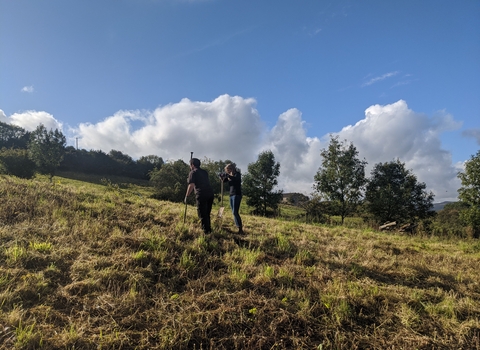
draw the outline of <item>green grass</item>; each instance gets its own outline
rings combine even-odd
[[[206,237],[200,228],[195,210],[190,206],[183,224],[184,205],[154,200],[148,197],[149,187],[143,187],[143,195],[139,196],[140,185],[118,185],[55,177],[53,185],[41,177],[31,180],[1,177],[0,185],[0,349],[358,349],[480,349],[479,242],[471,239],[431,238],[377,232],[363,227],[356,228],[354,219],[349,225],[311,225],[295,219],[295,208],[290,208],[289,219],[250,216],[246,207],[241,208],[246,235],[236,236],[231,212],[226,210],[222,219],[215,218],[216,210],[212,211],[214,232]]]

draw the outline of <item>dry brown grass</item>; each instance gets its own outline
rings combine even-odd
[[[227,214],[223,222],[217,222],[213,235],[204,236],[197,224],[193,207],[189,207],[187,224],[183,224],[183,206],[152,200],[129,191],[85,184],[50,184],[37,180],[20,180],[4,176],[0,182],[0,349],[390,349],[480,349],[480,242],[472,240],[442,240],[386,234],[370,231],[302,224],[244,215],[246,236],[233,235],[232,219]]]

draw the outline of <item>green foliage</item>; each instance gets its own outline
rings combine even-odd
[[[30,135],[30,133],[24,129],[20,127],[6,123],[0,122],[0,148],[15,148],[26,149]]]
[[[179,159],[179,160],[165,163],[159,170],[152,170],[150,180],[154,185],[156,192],[155,197],[162,200],[167,200],[177,202],[183,201],[187,187],[187,178],[190,170],[189,166],[183,160]]]
[[[80,172],[89,174],[122,176],[137,179],[142,179],[149,180],[151,171],[160,169],[164,162],[162,158],[154,155],[142,156],[136,161],[126,154],[116,150],[112,150],[107,154],[100,150],[92,150],[88,151],[83,149],[78,150],[71,146],[68,146],[64,158],[60,165],[59,170],[65,171]]]
[[[323,201],[319,195],[314,195],[310,200],[303,204],[303,208],[305,209],[307,218],[307,222],[325,223],[327,220],[327,216],[332,214],[331,202]]]
[[[395,221],[398,223],[411,222],[415,222],[433,215],[433,193],[427,193],[425,183],[419,183],[416,177],[411,171],[406,169],[404,163],[397,160],[389,162],[376,164],[371,173],[371,177],[367,185],[366,193],[367,209],[379,222]]]
[[[276,162],[273,152],[269,151],[265,151],[260,153],[257,161],[248,165],[248,173],[243,176],[243,192],[246,197],[247,195],[247,204],[255,208],[255,213],[267,216],[268,207],[276,211],[283,197],[283,191],[274,191],[275,186],[279,183],[277,179],[280,173],[280,164]]]
[[[139,172],[142,174],[144,178],[150,178],[150,174],[153,170],[157,169],[158,171],[163,165],[164,163],[163,158],[155,155],[149,155],[147,156],[143,156],[138,159],[136,163],[137,167],[139,168]]]
[[[322,164],[314,178],[316,191],[329,201],[333,202],[333,208],[336,208],[336,214],[341,216],[343,224],[345,217],[354,212],[361,199],[363,188],[366,182],[365,177],[365,171],[366,161],[358,159],[358,152],[355,146],[351,142],[348,146],[345,140],[343,143],[338,140],[338,136],[335,137],[331,136],[329,146],[321,151]]]
[[[34,162],[29,158],[28,153],[26,149],[14,149],[12,148],[8,149],[4,148],[0,150],[0,173],[11,175],[27,179],[34,177],[36,167]]]
[[[458,174],[462,184],[462,186],[458,191],[460,200],[468,205],[469,207],[461,212],[461,217],[471,228],[473,236],[478,238],[480,235],[480,150],[465,163],[465,171]]]
[[[454,237],[466,237],[466,232],[464,223],[460,216],[460,214],[464,209],[468,208],[468,205],[462,202],[454,202],[446,205],[443,209],[438,212],[433,221],[432,226],[432,234],[439,236]]]
[[[65,149],[66,139],[62,132],[57,129],[48,131],[44,125],[40,124],[30,135],[30,140],[28,146],[29,156],[37,166],[37,168],[41,173],[49,175],[51,179],[55,174],[56,169],[58,168],[65,154]]]

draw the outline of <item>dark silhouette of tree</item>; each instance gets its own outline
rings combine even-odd
[[[480,149],[475,155],[472,155],[470,159],[465,164],[465,171],[458,174],[459,179],[461,180],[462,186],[458,191],[460,200],[468,205],[468,208],[461,211],[460,216],[465,223],[469,226],[473,237],[478,238],[480,235]]]
[[[376,164],[371,173],[371,177],[368,182],[365,195],[367,211],[373,215],[375,219],[382,223],[390,221],[395,221],[398,223],[415,222],[433,215],[433,193],[427,193],[425,183],[418,182],[416,177],[411,171],[406,169],[404,163],[397,160],[389,162]]]
[[[30,133],[24,129],[20,127],[6,123],[0,122],[0,149],[5,147],[6,148],[17,148],[26,149],[27,147],[30,136]]]
[[[28,145],[29,158],[36,164],[38,172],[49,175],[51,181],[64,156],[65,150],[66,139],[62,132],[57,129],[53,130],[47,130],[43,124],[40,124],[30,135],[30,139]]]
[[[150,174],[154,169],[158,170],[163,166],[164,162],[162,158],[158,156],[154,155],[149,155],[147,156],[143,156],[139,158],[136,162],[138,172],[141,174],[142,178],[146,179],[150,179]]]
[[[342,224],[344,223],[344,218],[354,212],[361,200],[364,186],[366,182],[365,175],[365,167],[367,162],[358,158],[358,152],[355,146],[351,142],[348,146],[345,140],[343,143],[338,140],[338,136],[335,137],[331,136],[329,146],[321,151],[322,164],[314,178],[315,183],[314,188],[320,196],[330,202],[330,208],[333,208],[334,215],[340,215]]]
[[[247,197],[246,204],[255,208],[255,213],[266,216],[270,207],[275,212],[278,208],[278,204],[283,200],[283,191],[274,191],[275,186],[279,183],[277,179],[280,173],[280,163],[276,162],[273,152],[269,151],[265,151],[260,153],[257,161],[248,165],[248,173],[243,176],[243,194]]]

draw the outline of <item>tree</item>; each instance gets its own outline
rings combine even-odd
[[[248,173],[243,176],[243,193],[247,198],[247,205],[253,206],[257,214],[267,215],[267,209],[271,207],[274,211],[278,209],[278,205],[281,201],[283,197],[283,191],[273,191],[274,187],[278,184],[277,178],[280,173],[280,164],[276,162],[273,152],[269,151],[265,151],[260,153],[257,161],[248,165]]]
[[[150,178],[150,174],[153,170],[157,169],[158,170],[161,168],[164,163],[163,159],[161,157],[154,155],[149,155],[147,156],[143,156],[138,159],[136,163],[137,167],[139,171],[143,176],[143,178],[149,179]]]
[[[341,222],[344,223],[344,218],[354,212],[360,201],[362,196],[362,191],[366,182],[365,175],[365,169],[366,161],[359,159],[357,150],[353,143],[347,145],[347,141],[340,142],[337,135],[336,137],[331,136],[329,146],[321,151],[322,164],[318,171],[314,177],[315,182],[314,188],[322,197],[331,202],[331,205],[335,208],[333,212],[341,216]]]
[[[6,123],[0,122],[0,148],[17,148],[26,149],[30,135],[30,133],[24,129],[20,127]]]
[[[29,156],[34,162],[41,173],[50,175],[50,181],[51,181],[65,154],[65,149],[66,139],[62,132],[57,129],[53,130],[47,130],[43,124],[40,124],[30,135],[28,147]]]
[[[189,165],[182,160],[166,162],[159,170],[152,170],[150,180],[154,185],[157,192],[155,197],[162,200],[167,200],[176,202],[180,202],[184,199],[187,187],[187,180],[190,169]]]
[[[415,222],[419,219],[423,219],[433,215],[433,200],[434,196],[432,192],[427,193],[425,183],[418,182],[416,177],[411,171],[406,169],[404,164],[397,159],[396,161],[376,164],[372,170],[371,177],[368,182],[365,195],[367,210],[376,219],[382,223],[389,221],[395,221],[398,223],[411,222]]]
[[[19,177],[29,179],[33,177],[35,173],[35,163],[28,157],[28,153],[26,149],[16,149],[12,148],[8,149],[4,148],[0,150],[0,173],[2,173]]]
[[[460,216],[463,221],[469,225],[472,231],[472,236],[478,238],[480,235],[480,150],[465,163],[465,171],[458,174],[459,179],[461,180],[462,186],[458,191],[460,200],[468,205],[468,208],[461,211]]]

